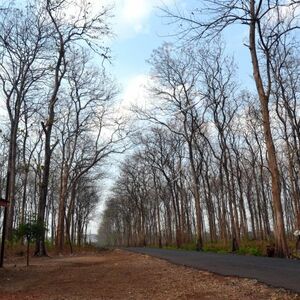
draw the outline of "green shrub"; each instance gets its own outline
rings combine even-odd
[[[27,266],[29,266],[29,259],[30,243],[33,241],[38,239],[42,237],[46,229],[44,222],[39,221],[34,218],[31,218],[27,223],[23,223],[19,225],[19,227],[16,232],[16,236],[20,239],[25,238],[27,242]]]
[[[218,250],[217,253],[220,254],[227,254],[230,252],[226,250]]]
[[[245,255],[262,256],[263,254],[259,248],[257,247],[245,247],[241,246],[237,252],[237,254]]]
[[[196,244],[194,243],[185,243],[187,244],[182,244],[179,248],[175,245],[171,245],[165,246],[162,248],[169,250],[183,250],[192,251],[196,251]]]
[[[196,244],[194,243],[185,243],[187,244],[183,244],[180,248],[181,249],[191,251],[196,251]]]
[[[219,243],[206,243],[203,248],[204,251],[207,252],[224,253],[229,253],[230,251],[230,246],[224,243],[217,242]]]

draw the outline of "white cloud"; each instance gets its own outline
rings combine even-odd
[[[151,13],[153,2],[151,5],[151,1],[147,0],[125,0],[124,2],[123,0],[122,18],[125,22],[130,24],[135,23],[141,23],[143,19],[147,18],[147,16]]]
[[[144,74],[139,74],[130,78],[123,83],[124,88],[120,96],[121,101],[116,105],[115,110],[116,116],[127,119],[135,118],[135,109],[139,109],[146,110],[150,108],[152,104],[152,99],[150,94],[148,90],[150,79],[148,75]]]
[[[148,28],[148,20],[151,15],[158,7],[162,7],[166,5],[170,6],[174,4],[178,0],[100,0],[75,0],[75,4],[80,5],[82,3],[89,3],[92,7],[94,12],[100,10],[104,7],[114,7],[113,12],[115,16],[114,20],[111,21],[114,25],[114,32],[118,34],[118,38],[126,38],[142,32],[146,32]],[[76,14],[77,10],[75,6],[68,11],[68,15],[72,15]]]
[[[149,81],[149,77],[147,75],[143,74],[138,74],[140,75],[135,76],[128,80],[122,96],[122,101],[120,105],[120,111],[123,113],[128,114],[132,106],[138,106],[144,108],[147,106],[147,103],[149,99],[149,95],[147,90],[147,86]]]
[[[299,24],[300,8],[299,3],[295,3],[291,0],[287,0],[280,6],[275,7],[266,15],[267,19],[268,17],[270,22],[274,23],[273,26],[276,23],[281,22],[283,25],[284,23],[287,25],[294,26]]]
[[[171,5],[171,3],[174,3],[174,0],[120,0],[116,2],[117,32],[124,37],[124,33],[127,33],[127,35],[138,34],[136,33],[144,32],[147,28],[147,22],[152,13],[159,7],[163,5]]]

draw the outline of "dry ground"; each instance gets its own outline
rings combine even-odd
[[[101,252],[97,254],[88,254],[79,256],[48,258],[35,258],[31,260],[32,265],[28,268],[25,267],[23,261],[17,260],[10,262],[5,269],[0,270],[0,299],[112,299],[231,299],[276,299],[280,300],[289,299],[300,299],[300,296],[280,289],[271,288],[254,280],[220,276],[186,267],[174,265],[162,260],[143,255],[135,254],[119,250]]]

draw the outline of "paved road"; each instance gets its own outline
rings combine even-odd
[[[300,293],[300,260],[290,260],[277,258],[273,258],[249,256],[245,256],[228,254],[219,254],[193,251],[173,250],[167,250],[151,248],[127,248],[127,250],[140,253],[146,254],[170,261],[170,262],[195,268],[212,272],[223,275],[227,275],[257,279],[259,281],[275,287],[279,287],[291,290]]]

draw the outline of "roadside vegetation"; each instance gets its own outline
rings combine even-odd
[[[178,36],[181,47],[176,43],[165,43],[153,52],[149,60],[150,69],[148,88],[150,101],[146,107],[137,106],[132,108],[143,127],[134,139],[135,149],[120,166],[120,173],[112,189],[112,194],[107,203],[99,233],[105,243],[114,245],[170,247],[284,257],[298,257],[300,249],[298,232],[300,227],[300,182],[299,178],[300,162],[300,137],[299,132],[300,98],[299,15],[299,1],[241,1],[204,1],[194,11],[182,12],[164,8],[163,13],[172,24],[178,24]],[[239,81],[235,60],[226,49],[226,45],[222,38],[223,31],[229,30],[234,25],[248,33],[245,44],[249,51],[248,61],[253,75],[249,80],[253,85],[253,89]]]
[[[110,23],[112,6],[100,6],[95,9],[89,1],[48,0],[38,1],[33,0],[17,1],[9,1],[0,2],[0,93],[1,99],[0,146],[0,223],[2,234],[0,267],[4,266],[5,244],[9,247],[15,246],[16,232],[22,228],[27,230],[33,217],[43,231],[34,238],[35,248],[33,252],[38,256],[47,256],[47,249],[55,248],[56,253],[63,253],[67,249],[72,253],[75,248],[88,243],[88,226],[101,199],[99,189],[102,180],[106,175],[104,168],[112,154],[122,153],[127,147],[125,140],[128,135],[128,131],[122,118],[114,113],[117,90],[114,81],[105,68],[110,56],[110,49],[105,45],[111,35]],[[32,235],[26,232],[27,238]]]

